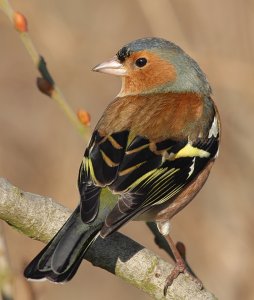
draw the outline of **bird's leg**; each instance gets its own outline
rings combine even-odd
[[[166,295],[168,287],[173,283],[174,279],[176,279],[180,273],[181,273],[185,272],[187,268],[185,262],[181,256],[172,239],[170,235],[168,234],[165,238],[167,241],[170,247],[175,259],[175,265],[173,269],[167,278],[166,281],[164,288],[164,295]]]
[[[167,241],[164,237],[160,232],[158,229],[158,227],[155,222],[146,222],[147,225],[151,232],[153,233],[154,237],[154,241],[159,248],[164,250],[170,257],[174,259],[173,253],[172,252],[169,246]]]
[[[171,250],[175,261],[175,265],[173,269],[167,278],[165,283],[164,290],[164,294],[166,297],[167,290],[168,288],[178,276],[181,273],[188,273],[191,278],[197,283],[201,290],[203,286],[202,283],[193,273],[188,270],[188,267],[185,261],[185,248],[183,244],[181,243],[177,243],[177,247],[169,234],[170,225],[169,222],[161,222],[157,224],[159,230],[166,240]]]

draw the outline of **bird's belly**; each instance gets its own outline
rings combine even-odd
[[[153,221],[160,222],[169,220],[176,214],[186,206],[196,195],[200,190],[206,181],[209,175],[212,166],[215,160],[211,160],[208,164],[193,181],[189,183],[189,185],[181,192],[171,199],[166,202],[162,204],[152,206],[150,209],[135,217],[134,220],[137,221]]]

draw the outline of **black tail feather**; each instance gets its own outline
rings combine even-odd
[[[75,274],[81,262],[86,251],[96,238],[103,224],[103,223],[88,226],[82,222],[80,214],[80,207],[78,206],[65,224],[48,244],[32,261],[26,268],[24,272],[24,276],[29,279],[38,280],[46,278],[55,282],[62,282],[70,280]]]

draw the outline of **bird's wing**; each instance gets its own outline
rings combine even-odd
[[[84,159],[80,168],[79,183],[79,187],[81,198],[81,214],[83,222],[92,222],[97,215],[99,207],[99,197],[101,188],[107,186],[113,192],[121,195],[116,205],[106,219],[102,234],[107,235],[119,227],[137,214],[146,210],[152,206],[160,204],[171,199],[184,188],[187,184],[193,180],[206,165],[216,154],[218,150],[218,134],[209,136],[205,139],[199,139],[192,143],[187,140],[178,141],[170,139],[155,143],[150,141],[146,138],[139,136],[131,138],[132,134],[127,129],[126,130],[102,137],[97,131],[94,132],[88,147],[85,152]]]
[[[78,183],[80,195],[81,214],[82,220],[86,223],[93,221],[97,215],[99,208],[99,200],[101,189],[102,188],[111,184],[116,178],[120,163],[123,159],[125,153],[129,132],[127,131],[123,131],[106,136],[102,136],[96,131],[95,131],[85,152],[83,161],[82,161],[79,173]]]
[[[153,206],[169,201],[177,194],[203,170],[209,161],[215,157],[218,150],[218,133],[217,136],[208,137],[204,140],[198,140],[194,143],[187,141],[175,141],[168,139],[155,144],[144,138],[137,136],[127,148],[124,156],[118,170],[116,178],[110,186],[110,189],[121,194],[121,196],[116,205],[106,218],[104,226],[101,231],[101,235],[105,237],[116,230],[134,216],[147,210]]]

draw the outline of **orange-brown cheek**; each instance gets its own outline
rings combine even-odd
[[[124,89],[126,93],[135,93],[137,94],[153,88],[161,86],[168,82],[173,82],[176,78],[176,71],[173,65],[166,61],[161,59],[156,54],[150,53],[138,54],[147,57],[149,61],[149,65],[141,69],[132,69],[131,64],[128,66],[129,72],[128,77],[125,77],[125,87]],[[133,61],[135,61],[136,57],[133,57]],[[134,62],[131,63],[134,64]]]
[[[154,64],[150,66],[145,70],[138,73],[141,73],[136,76],[137,81],[141,82],[141,87],[144,89],[150,89],[161,86],[168,82],[173,82],[176,78],[176,73],[175,68],[171,65],[167,63],[162,63],[158,62],[157,64]]]

